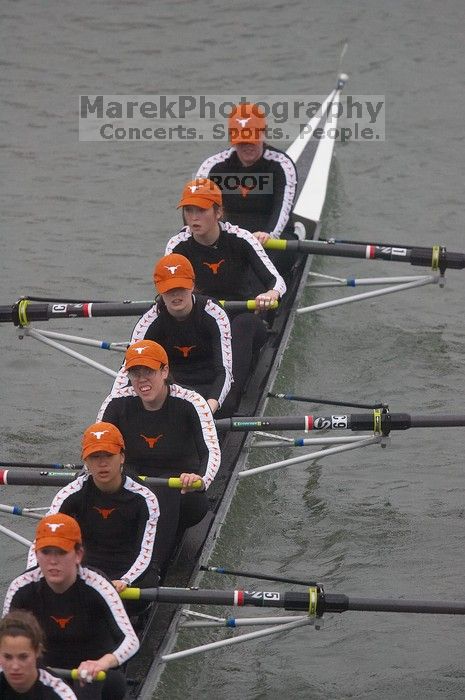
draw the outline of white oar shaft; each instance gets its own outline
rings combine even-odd
[[[275,617],[262,617],[228,618],[216,621],[211,620],[197,621],[188,621],[182,624],[182,629],[190,628],[215,627],[222,627],[235,628],[245,626],[278,625],[284,625],[299,619],[303,620],[307,619],[307,616],[284,616],[279,618]]]
[[[128,342],[111,342],[93,339],[46,330],[40,328],[40,334],[44,337],[68,342],[97,348],[121,352],[125,352],[128,346]]]
[[[307,288],[339,287],[344,286],[351,286],[349,287],[362,286],[377,285],[389,283],[390,284],[398,284],[430,279],[432,276],[419,275],[417,276],[382,277],[374,278],[349,278],[331,281],[318,281],[307,283]]]
[[[270,471],[305,462],[319,459],[323,457],[367,446],[373,444],[377,444],[381,442],[382,438],[380,436],[370,437],[371,438],[362,439],[357,442],[310,453],[278,462],[272,463],[244,471],[238,472],[238,479],[242,479],[260,473]]]
[[[14,540],[24,545],[29,548],[32,544],[32,542],[11,530],[1,525],[0,526],[0,532],[4,534]]]
[[[290,445],[286,442],[281,442],[277,440],[273,441],[259,441],[251,444],[251,448],[280,447],[285,447],[289,448],[290,446],[297,447],[328,444],[343,444],[360,441],[360,436],[335,436],[333,437],[303,438],[299,438],[299,444]]]
[[[281,633],[295,628],[301,626],[313,623],[313,618],[305,617],[283,625],[276,625],[273,627],[237,636],[233,638],[219,641],[164,655],[160,658],[165,662],[185,658],[200,653],[213,650],[251,640],[272,635],[277,633]]]
[[[117,376],[118,373],[105,366],[92,360],[89,358],[69,348],[46,337],[44,337],[42,333],[36,329],[33,329],[29,327],[26,327],[21,329],[22,334],[30,336],[49,346],[54,348],[100,371],[113,377]]]
[[[16,515],[40,520],[43,516],[38,513],[31,512],[27,509],[23,509],[18,506],[11,506],[4,504],[0,504],[0,512],[4,512],[12,515]]]
[[[391,287],[387,287],[382,289],[351,296],[297,309],[296,314],[302,314],[343,305],[346,304],[366,299],[389,294],[396,292],[403,291],[430,284],[437,283],[439,278],[436,276],[429,276],[416,281]]]

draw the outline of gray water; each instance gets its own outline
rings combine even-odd
[[[176,202],[183,183],[216,145],[207,143],[83,143],[78,141],[78,94],[103,94],[326,94],[334,83],[343,44],[349,42],[341,67],[350,74],[349,94],[386,96],[386,142],[337,144],[324,220],[326,235],[422,245],[443,244],[451,250],[463,251],[464,6],[462,0],[385,2],[379,0],[281,3],[166,2],[3,2],[1,6],[1,222],[0,303],[11,304],[22,294],[120,299],[150,299],[152,265],[179,224]],[[395,596],[458,599],[463,595],[464,538],[463,430],[439,429],[396,433],[386,451],[375,446],[241,483],[218,544],[214,563],[321,580],[328,591],[358,596]],[[465,694],[465,632],[461,618],[360,613],[328,617],[322,631],[306,629],[170,665],[157,698],[372,698],[459,698]],[[298,318],[275,389],[360,401],[387,401],[393,411],[424,413],[463,411],[464,377],[463,272],[450,271],[444,290],[434,286]],[[2,356],[1,375],[2,460],[79,461],[79,434],[94,417],[111,379],[29,339],[18,340],[12,325],[0,328]],[[132,327],[132,319],[55,322],[52,330],[125,341]],[[325,274],[367,276],[408,273],[410,267],[320,258],[314,267]],[[24,564],[24,548],[3,537],[0,553],[1,593]],[[52,495],[48,489],[3,488],[2,502],[45,506]],[[329,412],[325,408],[272,403],[270,413]],[[30,538],[31,522],[2,516],[3,523]],[[245,584],[244,580],[208,578],[204,583],[219,587]],[[116,368],[121,357],[94,351],[90,355]],[[187,635],[180,645],[212,640],[216,634]],[[253,454],[255,464],[275,460],[276,452]],[[333,292],[307,292],[305,301],[330,298]]]

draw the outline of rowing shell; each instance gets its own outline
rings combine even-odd
[[[222,466],[209,490],[212,512],[204,521],[187,532],[176,558],[169,570],[164,584],[190,587],[197,585],[200,574],[199,568],[208,562],[237,486],[239,473],[244,467],[247,460],[247,446],[250,439],[243,433],[229,432],[222,442]],[[313,135],[316,129],[324,129],[332,106],[337,104],[347,77],[341,75],[336,86],[323,103],[320,112],[311,119],[302,133],[288,149],[288,153],[296,164],[299,178],[298,193],[294,213],[297,228],[308,238],[318,239],[320,231],[320,220],[325,200],[335,140],[328,138],[315,139]],[[303,293],[311,261],[310,256],[299,260],[286,294],[274,321],[268,338],[236,412],[240,415],[263,416],[267,394],[274,382],[293,324],[298,303]],[[128,666],[128,677],[131,682],[131,696],[140,700],[151,700],[165,666],[162,656],[170,652],[175,644],[182,614],[178,605],[165,605],[151,609],[142,637],[140,653]]]

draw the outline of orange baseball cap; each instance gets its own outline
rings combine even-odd
[[[222,193],[220,189],[212,180],[205,178],[196,178],[185,185],[179,202],[177,208],[190,205],[196,206],[207,210],[215,204],[222,206]]]
[[[234,107],[228,121],[228,127],[230,142],[234,145],[240,143],[259,143],[262,138],[262,134],[266,127],[266,117],[264,112],[258,105],[251,103],[240,103]]]
[[[82,544],[82,537],[80,527],[77,521],[73,518],[63,513],[58,513],[45,516],[39,523],[36,530],[35,547],[36,551],[48,547],[56,547],[69,552],[73,550],[76,544]]]
[[[118,428],[113,424],[106,422],[99,422],[91,425],[85,430],[82,440],[82,457],[85,459],[90,455],[97,452],[107,452],[111,454],[118,454],[125,449],[124,439]]]
[[[145,366],[157,370],[163,366],[168,364],[168,357],[166,352],[160,344],[150,340],[140,340],[129,346],[126,352],[125,359],[125,365],[126,369],[137,366]]]
[[[189,260],[185,256],[174,253],[163,257],[156,263],[153,274],[155,286],[158,293],[162,294],[172,289],[180,288],[193,290],[195,279],[194,270]]]

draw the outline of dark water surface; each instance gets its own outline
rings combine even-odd
[[[54,296],[149,299],[153,264],[180,222],[175,207],[181,187],[203,158],[219,146],[206,143],[83,143],[78,141],[78,94],[189,94],[326,95],[333,83],[344,41],[350,44],[341,66],[350,74],[349,93],[386,96],[386,142],[337,144],[324,223],[326,235],[417,244],[444,244],[451,250],[464,251],[463,120],[464,108],[463,0],[386,2],[245,3],[197,2],[11,2],[0,4],[1,112],[1,216],[0,302],[7,305],[26,292]],[[215,563],[321,580],[329,591],[361,596],[395,596],[457,599],[464,596],[464,529],[463,429],[424,430],[394,434],[388,450],[373,447],[248,480],[240,485],[214,557]],[[460,698],[465,694],[465,632],[462,618],[359,613],[328,617],[319,633],[309,628],[170,665],[157,698],[366,698]],[[463,314],[464,273],[451,271],[444,290],[434,286],[298,318],[275,389],[362,401],[387,400],[392,410],[421,413],[462,412],[465,378]],[[28,338],[19,341],[12,326],[0,327],[2,459],[79,461],[79,435],[94,416],[111,380]],[[409,274],[409,266],[319,259],[314,266],[319,272],[343,277]],[[56,322],[52,329],[114,340],[126,340],[133,325],[131,319]],[[2,536],[0,579],[1,592],[24,565],[24,548]],[[3,488],[2,502],[45,506],[52,495],[46,489]],[[2,523],[31,537],[31,522],[2,517]],[[309,407],[272,403],[270,412],[300,413]],[[204,583],[221,588],[246,582],[209,577]],[[252,456],[255,464],[276,460],[278,453],[268,450]],[[307,292],[305,302],[330,298],[332,291]],[[216,633],[189,634],[186,643],[212,640]],[[117,368],[120,356],[102,358],[96,350],[90,355]]]

